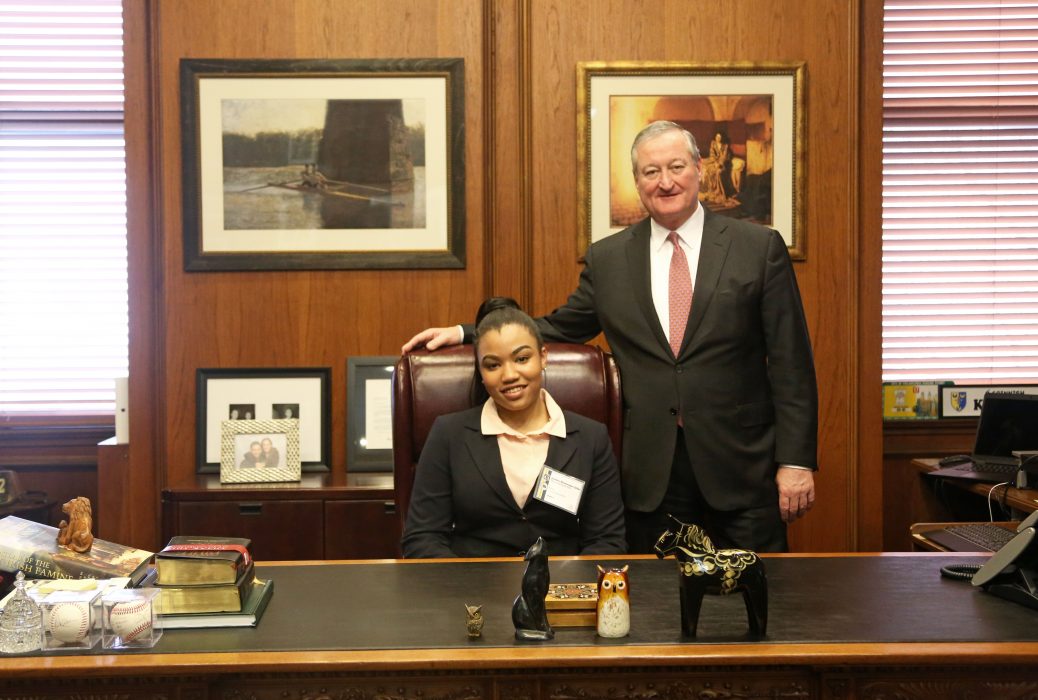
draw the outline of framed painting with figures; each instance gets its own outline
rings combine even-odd
[[[806,259],[804,220],[804,93],[805,67],[802,62],[765,64],[731,63],[705,65],[667,62],[586,62],[578,64],[578,211],[581,255],[594,242],[643,219],[647,214],[641,204],[632,171],[631,148],[636,134],[652,121],[665,120],[675,122],[693,135],[701,156],[700,203],[712,211],[736,218],[746,219],[777,230],[783,236],[793,260]]]

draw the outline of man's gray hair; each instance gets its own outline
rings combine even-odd
[[[661,120],[652,122],[641,130],[634,139],[631,150],[632,171],[637,175],[637,149],[644,142],[671,131],[677,131],[685,137],[693,163],[698,163],[700,159],[700,153],[694,137],[691,133],[679,125],[670,121]]]

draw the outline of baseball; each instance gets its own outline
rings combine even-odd
[[[152,617],[151,600],[133,600],[114,604],[111,608],[109,615],[109,626],[112,632],[120,638],[124,644],[148,635],[152,627]]]
[[[90,625],[89,602],[62,602],[51,606],[48,616],[48,629],[52,638],[64,643],[73,643],[82,641],[88,634]]]

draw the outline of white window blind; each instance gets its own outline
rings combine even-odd
[[[125,155],[123,128],[122,8],[120,0],[0,0],[0,413],[46,412],[83,413],[114,410],[114,378],[126,375],[128,354]]]
[[[889,381],[952,380],[964,383],[1038,383],[1038,19],[1038,3],[989,0],[886,0],[884,28],[883,277],[883,379]]]

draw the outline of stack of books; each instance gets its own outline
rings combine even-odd
[[[159,606],[160,617],[164,629],[211,627],[256,626],[272,594],[273,582],[256,578],[254,564],[248,549],[251,541],[241,538],[192,536],[178,536],[171,539],[165,548],[155,555],[156,583],[161,592]]]

